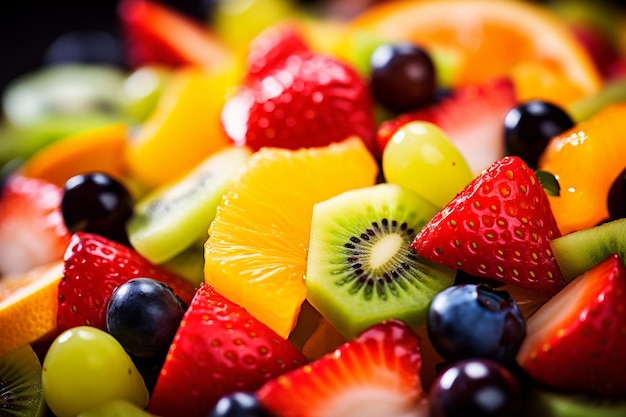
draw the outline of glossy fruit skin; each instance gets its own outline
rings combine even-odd
[[[205,417],[223,396],[239,391],[254,392],[268,380],[305,364],[306,360],[290,341],[283,339],[252,316],[243,308],[220,295],[209,284],[202,284],[186,312],[169,350],[147,410],[162,417]]]
[[[485,284],[468,284],[454,286],[444,290],[434,297],[430,305],[427,318],[427,327],[430,341],[442,357],[450,362],[470,358],[484,358],[506,365],[513,362],[526,333],[526,324],[523,315],[515,302],[506,291],[498,291]]]
[[[539,157],[547,145],[551,138],[568,130],[574,126],[574,122],[565,110],[550,102],[539,100],[533,100],[519,105],[511,109],[506,115],[504,121],[504,137],[507,154],[519,156],[532,167],[536,167]]]
[[[219,400],[214,409],[209,413],[207,417],[270,417],[270,415],[263,407],[254,393],[236,392],[226,396]]]
[[[185,303],[189,303],[195,293],[195,288],[189,281],[157,265],[151,263],[130,248],[95,234],[77,232],[72,237],[65,253],[64,266],[64,277],[59,285],[59,302],[57,328],[59,332],[76,326],[89,325],[106,331],[106,308],[109,298],[116,287],[133,278],[148,277],[163,282],[175,292]]]
[[[507,416],[519,399],[521,391],[520,385],[511,372],[504,367],[495,362],[483,359],[467,359],[455,363],[445,370],[432,385],[429,392],[430,417],[466,417],[470,416],[493,417],[502,417]]]
[[[43,361],[42,381],[46,402],[57,417],[72,417],[101,403],[112,400],[127,400],[140,407],[145,407],[148,401],[148,392],[140,375],[127,354],[117,340],[104,331],[88,326],[79,326],[61,333],[51,345]]]
[[[416,108],[433,100],[437,91],[437,84],[434,63],[426,50],[414,44],[406,42],[392,44],[383,44],[377,47],[372,54],[370,60],[371,71],[370,78],[370,86],[373,98],[387,109],[397,113],[404,112]]]
[[[535,174],[520,157],[508,156],[498,160],[474,179],[451,201],[416,235],[411,247],[418,255],[453,268],[460,269],[472,275],[494,279],[502,283],[514,285],[552,295],[562,289],[566,283],[550,247],[550,242],[561,235],[551,210],[547,196]]]
[[[142,357],[153,357],[166,352],[177,330],[186,308],[184,304],[167,285],[150,278],[136,278],[123,283],[114,290],[107,305],[106,316],[107,331],[114,336],[130,354]]]
[[[61,205],[64,220],[68,230],[72,233],[79,231],[98,234],[118,242],[128,245],[128,240],[124,226],[133,213],[133,199],[124,185],[109,175],[102,173],[89,173],[77,175],[68,179],[63,189],[63,194]]]

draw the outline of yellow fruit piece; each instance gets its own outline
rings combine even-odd
[[[306,296],[304,277],[313,205],[345,191],[374,184],[378,170],[377,164],[362,142],[356,138],[350,138],[342,142],[319,148],[307,148],[295,151],[275,148],[263,148],[253,155],[246,168],[237,178],[222,200],[209,232],[209,237],[205,245],[205,281],[226,297],[245,308],[258,319],[286,338],[293,328],[301,306]]]
[[[126,158],[130,175],[149,187],[155,187],[178,178],[190,170],[211,154],[231,143],[223,132],[220,121],[220,114],[228,89],[236,84],[238,76],[235,70],[218,73],[209,73],[197,68],[185,68],[173,73],[170,82],[165,88],[155,110],[145,123],[133,134],[126,150]]]
[[[538,170],[553,173],[559,182],[561,191],[558,197],[549,197],[550,204],[560,230],[564,234],[594,226],[607,219],[609,215],[607,204],[608,192],[613,182],[624,168],[624,155],[626,155],[626,127],[626,102],[607,106],[589,119],[580,123],[573,128],[551,139],[538,163]]]
[[[108,125],[89,129],[68,136],[45,147],[28,159],[21,169],[24,176],[44,179],[59,186],[64,186],[66,180],[75,175],[87,172],[103,172],[120,179],[125,173],[126,167],[122,156],[127,140],[129,128],[125,123],[116,123]]]
[[[0,355],[4,354],[39,339],[55,330],[57,320],[58,298],[58,285],[63,276],[63,262],[59,261],[47,265],[35,268],[24,274],[3,276],[0,280]]]
[[[587,53],[560,19],[546,7],[522,1],[508,0],[497,1],[487,0],[451,0],[441,1],[428,0],[424,1],[395,1],[378,3],[356,18],[350,27],[356,33],[367,31],[388,40],[410,40],[429,49],[455,51],[457,57],[454,86],[476,84],[496,77],[511,76],[522,95],[518,98],[523,101],[532,98],[553,99],[554,90],[562,90],[561,82],[556,87],[553,73],[567,80],[567,84],[576,87],[575,97],[595,92],[601,87],[601,77]],[[526,66],[532,62],[534,67]]]

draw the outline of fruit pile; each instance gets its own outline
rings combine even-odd
[[[301,417],[626,416],[626,124],[626,12],[608,4],[556,1],[541,5],[514,0],[378,1],[346,17],[338,3],[267,0],[214,2],[210,20],[200,21],[156,0],[120,0],[117,10],[127,68],[87,60],[83,52],[15,79],[3,93],[0,132],[0,414],[20,416]]]

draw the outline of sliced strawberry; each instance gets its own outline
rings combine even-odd
[[[196,65],[208,68],[218,68],[229,62],[231,58],[230,54],[226,48],[217,38],[198,22],[157,1],[149,0],[122,0],[118,5],[118,16],[125,39],[129,66],[134,67],[150,64],[160,64],[169,66]]]
[[[268,380],[304,364],[306,360],[294,346],[249,314],[245,309],[223,297],[207,284],[202,284],[187,311],[175,336],[156,384],[148,409],[161,417],[205,417],[221,397],[236,391],[255,391]]]
[[[550,248],[550,240],[561,236],[545,192],[533,171],[519,157],[504,157],[494,163],[471,182],[430,221],[416,236],[410,247],[420,256],[450,267],[460,269],[470,274],[495,279],[503,283],[515,285],[548,294],[555,294],[566,284]]]
[[[275,68],[284,65],[284,61],[290,56],[310,52],[309,48],[299,31],[293,25],[285,23],[273,26],[266,29],[253,40],[249,47],[249,53],[247,57],[247,77],[249,80],[254,79],[261,79]]]
[[[64,276],[59,285],[59,305],[56,330],[61,331],[81,325],[89,325],[106,330],[105,319],[106,306],[113,290],[123,283],[131,279],[141,277],[152,278],[167,284],[187,305],[191,300],[195,292],[193,284],[181,277],[154,265],[131,249],[125,246],[97,235],[77,231],[72,237],[64,258]]]
[[[396,118],[384,122],[379,126],[377,134],[378,147],[382,150],[396,131],[405,124],[411,121],[420,120],[427,121],[437,125],[443,130],[465,158],[473,172],[479,173],[493,162],[505,155],[503,132],[503,123],[506,113],[517,104],[515,94],[513,82],[508,79],[496,79],[481,85],[462,87],[436,104],[400,115]]]
[[[540,382],[557,388],[602,395],[626,395],[626,321],[626,267],[617,255],[612,255],[598,265],[575,279],[564,289],[542,306],[527,322],[527,336],[521,347],[517,358],[520,365],[531,377]]]
[[[7,180],[0,192],[0,275],[11,274],[21,274],[35,267],[57,260],[61,261],[66,248],[70,240],[70,235],[65,226],[60,207],[62,196],[61,188],[44,180],[25,177],[18,174],[13,174]]]
[[[375,141],[375,126],[373,104],[366,83],[355,70],[334,57],[303,51],[285,56],[293,46],[283,48],[285,44],[266,58],[275,65],[264,65],[259,58],[255,58],[256,64],[251,68],[259,74],[252,77],[226,102],[221,115],[222,123],[229,138],[238,145],[245,145],[255,150],[265,146],[281,147],[289,149],[322,146],[341,141],[351,136],[359,136],[374,154],[378,153]],[[292,39],[289,43],[298,43]]]
[[[389,417],[411,415],[424,407],[424,395],[419,375],[422,362],[419,339],[415,333],[403,322],[392,320],[381,323],[367,330],[354,340],[343,345],[334,352],[326,355],[304,367],[287,373],[266,383],[257,393],[262,404],[270,411],[282,417],[337,417],[352,416]]]

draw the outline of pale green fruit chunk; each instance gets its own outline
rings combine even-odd
[[[113,401],[106,402],[80,414],[76,417],[153,417],[154,415],[149,413],[143,409],[134,404],[124,400],[111,400]]]
[[[473,178],[473,174],[463,156],[441,129],[432,123],[420,121],[415,121],[406,124],[395,133],[383,151],[382,164],[384,175],[387,182],[399,185],[415,192],[439,207],[442,207],[455,197]]]
[[[115,400],[125,400],[141,408],[148,404],[149,395],[143,379],[129,356],[115,338],[109,334],[94,327],[81,326],[67,330],[57,337],[50,347],[43,361],[42,383],[45,400],[52,412],[58,417],[74,417],[101,404]]]

